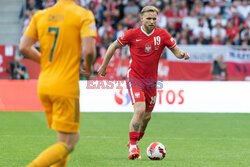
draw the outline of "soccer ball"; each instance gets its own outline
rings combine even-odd
[[[147,149],[147,157],[148,155],[149,159],[154,160],[161,160],[165,157],[166,153],[166,151],[165,147],[162,143],[158,142],[154,142],[150,144]]]

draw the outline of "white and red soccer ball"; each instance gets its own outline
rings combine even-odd
[[[149,159],[154,160],[161,160],[165,157],[166,153],[166,149],[165,147],[162,143],[158,142],[154,142],[150,144],[147,149],[147,157],[148,155]]]

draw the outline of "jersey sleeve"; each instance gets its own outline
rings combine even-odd
[[[88,36],[91,36],[96,37],[97,33],[96,32],[96,28],[95,19],[93,14],[90,10],[86,10],[86,14],[85,12],[83,16],[82,14],[81,22],[81,26],[80,30],[81,38]]]
[[[130,44],[131,40],[131,38],[133,35],[132,36],[132,31],[130,30],[126,31],[125,31],[123,35],[117,39],[118,43],[123,47],[128,44]]]
[[[175,47],[176,45],[176,43],[172,36],[165,30],[164,29],[165,41],[165,46],[166,46],[170,49]]]
[[[27,28],[24,33],[24,35],[28,36],[36,40],[38,40],[37,26],[36,23],[36,14],[34,14]]]

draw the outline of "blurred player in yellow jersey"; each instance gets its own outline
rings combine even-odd
[[[88,76],[91,72],[91,63],[96,54],[95,47],[95,42],[96,30],[94,17],[91,11],[85,9],[75,4],[74,0],[60,0],[53,6],[45,10],[39,11],[34,15],[20,42],[19,49],[24,56],[36,62],[41,64],[41,71],[38,83],[38,91],[39,97],[44,108],[49,128],[56,130],[58,142],[45,150],[34,160],[27,167],[45,167],[49,166],[56,167],[65,167],[69,158],[69,153],[73,151],[74,147],[78,140],[79,136],[79,123],[80,119],[79,106],[79,74],[81,54],[82,53],[84,60],[84,74]],[[40,52],[33,47],[33,45],[38,40],[40,44]]]

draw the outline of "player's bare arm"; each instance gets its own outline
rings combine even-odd
[[[92,71],[92,63],[96,56],[95,39],[94,37],[88,36],[83,38],[82,39],[82,46],[83,52],[84,64],[84,68],[82,72],[87,78],[91,73]]]
[[[33,61],[39,63],[40,65],[40,61],[41,53],[34,47],[33,46],[36,42],[36,40],[28,36],[24,35],[23,35],[20,41],[19,47],[19,51],[27,58],[33,60]]]
[[[183,58],[186,60],[190,58],[189,54],[187,52],[183,51],[177,46],[175,46],[175,47],[170,49],[175,56],[180,59],[184,59]]]
[[[118,42],[117,40],[113,42],[109,47],[105,55],[105,57],[103,62],[101,66],[98,70],[98,73],[99,75],[104,77],[106,74],[106,69],[110,60],[114,54],[116,50],[117,49],[122,47]]]

